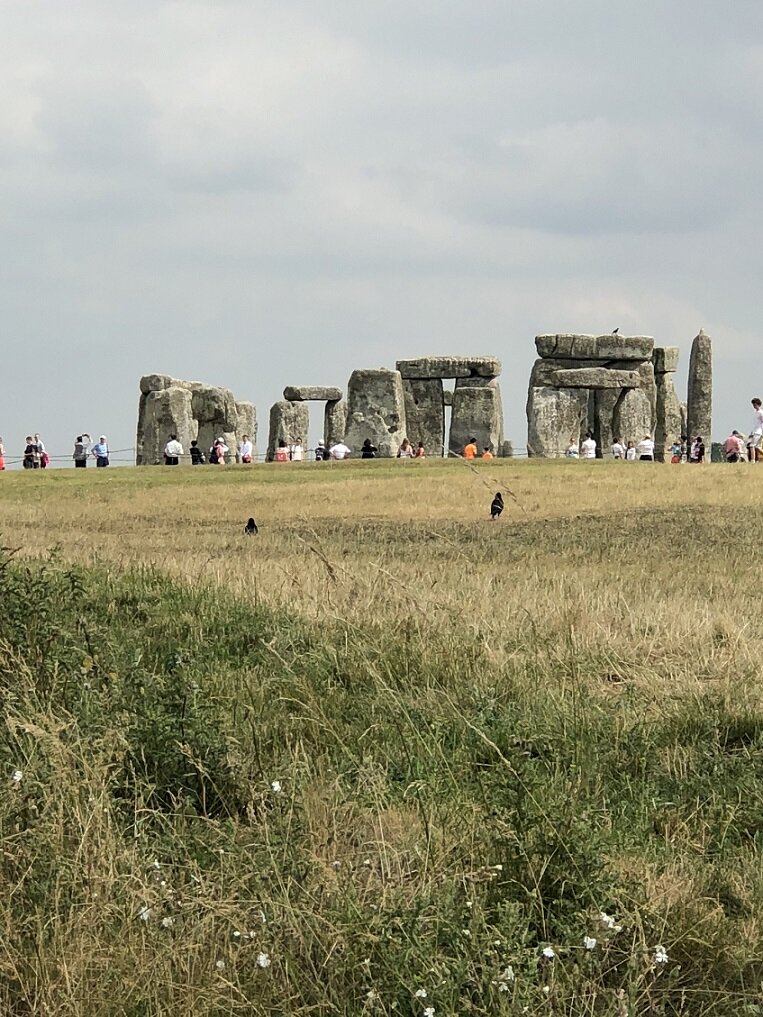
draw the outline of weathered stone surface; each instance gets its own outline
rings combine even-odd
[[[650,337],[629,337],[617,335],[606,335],[602,336],[567,334],[537,336],[535,340],[537,352],[542,358],[566,359],[643,360],[651,358],[655,341]]]
[[[499,453],[501,458],[514,458],[514,452],[513,443],[509,440],[504,440],[503,444]]]
[[[680,404],[681,412],[681,432],[682,436],[688,436],[688,409],[686,401],[682,401]]]
[[[677,371],[679,360],[679,347],[654,347],[652,358],[655,374],[671,373]]]
[[[402,377],[410,379],[467,378],[471,377],[494,378],[501,374],[501,362],[495,357],[454,357],[426,357],[397,361],[396,366]]]
[[[269,417],[269,433],[267,455],[268,461],[273,461],[276,447],[282,439],[289,445],[299,442],[304,446],[307,439],[309,428],[309,410],[306,402],[296,402],[281,400],[271,406]]]
[[[186,388],[176,385],[149,392],[141,396],[141,405],[138,426],[136,457],[136,465],[158,465],[164,463],[164,448],[171,434],[176,434],[186,450],[189,444],[197,435],[197,426],[192,413],[192,393]]]
[[[347,402],[343,399],[327,401],[324,412],[324,441],[327,448],[336,443],[345,440],[347,413]]]
[[[445,419],[444,398],[442,379],[403,379],[403,386],[405,395],[406,435],[415,446],[422,441],[428,456],[442,456],[445,438]]]
[[[470,437],[476,437],[479,451],[488,446],[495,455],[503,444],[503,415],[500,388],[496,380],[481,387],[459,384],[459,379],[454,390],[453,398],[449,444],[451,454],[461,455]]]
[[[342,397],[342,390],[336,387],[318,386],[285,386],[283,394],[285,401],[339,401]]]
[[[713,379],[712,360],[712,339],[701,330],[693,342],[690,357],[687,396],[687,433],[690,439],[698,435],[702,436],[707,444],[712,436],[712,384]]]
[[[551,359],[541,358],[535,361],[532,371],[530,383],[531,387],[554,387],[554,379],[557,371],[584,370],[605,370],[623,372],[640,371],[652,361],[602,360]]]
[[[527,404],[528,436],[527,444],[529,457],[563,458],[571,438],[579,443],[581,434],[588,421],[589,394],[587,389],[560,389],[530,386]]]
[[[659,461],[665,461],[669,455],[669,451],[673,442],[679,440],[682,434],[682,417],[681,404],[676,392],[673,379],[673,372],[656,374],[656,417],[654,438],[655,442],[655,458]]]
[[[444,406],[448,407],[452,407],[453,394],[452,390],[443,389],[443,400]]]
[[[157,391],[168,388],[172,386],[179,386],[183,387],[187,384],[176,380],[169,376],[157,374],[152,374],[141,377],[140,381],[140,390],[143,395],[153,391]]]
[[[613,413],[613,433],[625,444],[631,440],[637,443],[647,435],[651,437],[654,433],[654,403],[648,391],[643,388],[625,390],[617,401]]]
[[[256,460],[257,450],[257,432],[258,428],[255,405],[250,402],[244,401],[236,401],[235,405],[237,413],[236,440],[236,449],[243,438],[244,434],[248,435],[253,445],[253,456]],[[238,455],[236,457],[238,461]]]
[[[622,371],[610,370],[603,367],[555,370],[552,375],[552,387],[561,387],[599,389],[613,389],[636,388],[641,386],[641,377],[638,371]]]
[[[206,454],[216,438],[222,437],[230,450],[225,462],[234,460],[237,441],[237,430],[239,418],[235,397],[229,389],[192,383],[192,413],[198,424],[197,438],[199,445]]]
[[[615,433],[613,425],[614,419],[614,409],[621,395],[621,391],[615,390],[601,389],[594,392],[594,420],[593,429],[594,437],[597,443],[597,454],[602,458],[611,458],[611,447],[614,439],[620,436]]]
[[[380,457],[392,457],[396,455],[405,434],[405,404],[402,378],[399,372],[385,369],[354,370],[349,379],[347,401],[347,419],[345,442],[357,455],[366,437],[378,448]]]

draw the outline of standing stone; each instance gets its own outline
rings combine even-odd
[[[347,421],[347,402],[342,398],[334,400],[328,400],[325,405],[324,416],[324,434],[323,439],[326,447],[330,448],[335,443],[344,441]]]
[[[500,458],[514,458],[514,451],[513,444],[511,440],[504,440],[500,453]]]
[[[258,428],[255,405],[250,402],[244,401],[236,401],[237,423],[236,432],[237,444],[242,440],[244,434],[248,434],[253,446],[253,458],[256,462],[257,448],[257,432]],[[236,450],[236,457],[238,462],[238,454]]]
[[[270,409],[267,460],[273,462],[276,448],[282,439],[288,445],[296,443],[298,438],[304,446],[309,430],[309,410],[307,402],[301,402],[281,400],[275,403]]]
[[[654,435],[654,404],[648,391],[641,389],[626,389],[620,396],[615,406],[613,414],[613,432],[626,446],[628,441],[636,443],[648,435]]]
[[[192,413],[192,392],[179,384],[144,393],[141,397],[137,439],[136,465],[158,465],[164,463],[164,448],[171,434],[176,434],[186,450],[190,441],[197,435],[197,426]]]
[[[465,446],[471,437],[476,437],[478,450],[488,446],[495,455],[503,444],[503,416],[500,387],[496,379],[487,381],[483,379],[480,385],[475,384],[473,379],[457,379],[453,397],[449,443],[450,455],[462,455]]]
[[[527,445],[529,457],[563,458],[571,439],[579,443],[582,431],[588,422],[589,402],[589,393],[587,389],[557,389],[549,387],[530,386],[527,405],[528,436]]]
[[[657,461],[666,461],[673,441],[679,441],[682,434],[682,408],[675,389],[673,372],[656,374],[656,394],[655,457]]]
[[[682,437],[688,435],[688,412],[687,403],[682,401],[680,404],[681,418],[681,433]]]
[[[349,378],[347,400],[347,421],[345,442],[351,449],[354,455],[359,456],[364,441],[367,437],[379,450],[379,457],[394,457],[406,433],[405,412],[405,403],[402,378],[399,372],[385,369],[354,370]]]
[[[442,457],[445,439],[445,408],[442,379],[437,379],[404,379],[403,384],[405,396],[405,408],[407,436],[415,446],[421,441],[424,445],[427,456]]]
[[[230,461],[235,457],[239,419],[236,401],[231,391],[225,388],[204,385],[191,382],[193,415],[198,424],[197,441],[206,456],[215,439],[222,437],[229,449],[226,461]]]
[[[614,391],[610,389],[603,389],[594,392],[594,425],[593,429],[594,437],[597,443],[597,455],[602,458],[611,458],[611,447],[615,438],[620,437],[614,429],[614,415],[615,407],[621,395],[621,391]]]
[[[687,401],[687,434],[690,440],[697,435],[702,436],[708,448],[712,438],[712,340],[701,328],[692,345],[689,366]]]

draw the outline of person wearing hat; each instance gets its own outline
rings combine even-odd
[[[109,450],[106,436],[101,435],[98,442],[94,444],[91,450],[91,454],[96,458],[96,467],[105,467],[109,466]]]

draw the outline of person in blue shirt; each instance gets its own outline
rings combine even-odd
[[[96,467],[107,467],[109,464],[109,451],[106,436],[101,435],[97,443],[94,444],[91,450],[91,454],[96,458]]]

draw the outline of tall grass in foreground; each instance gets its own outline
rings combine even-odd
[[[0,682],[4,713],[0,754],[0,1013],[75,1015],[393,1015],[470,1014],[733,1015],[763,1013],[763,867],[763,718],[751,663],[737,654],[739,686],[683,682],[683,696],[661,695],[645,676],[651,665],[576,634],[577,619],[546,626],[532,613],[504,631],[500,652],[472,625],[380,624],[372,615],[314,620],[197,583],[174,581],[150,568],[109,572],[59,561],[33,562],[0,561]],[[712,636],[719,655],[732,635],[720,629]],[[669,663],[681,684],[681,659]]]

